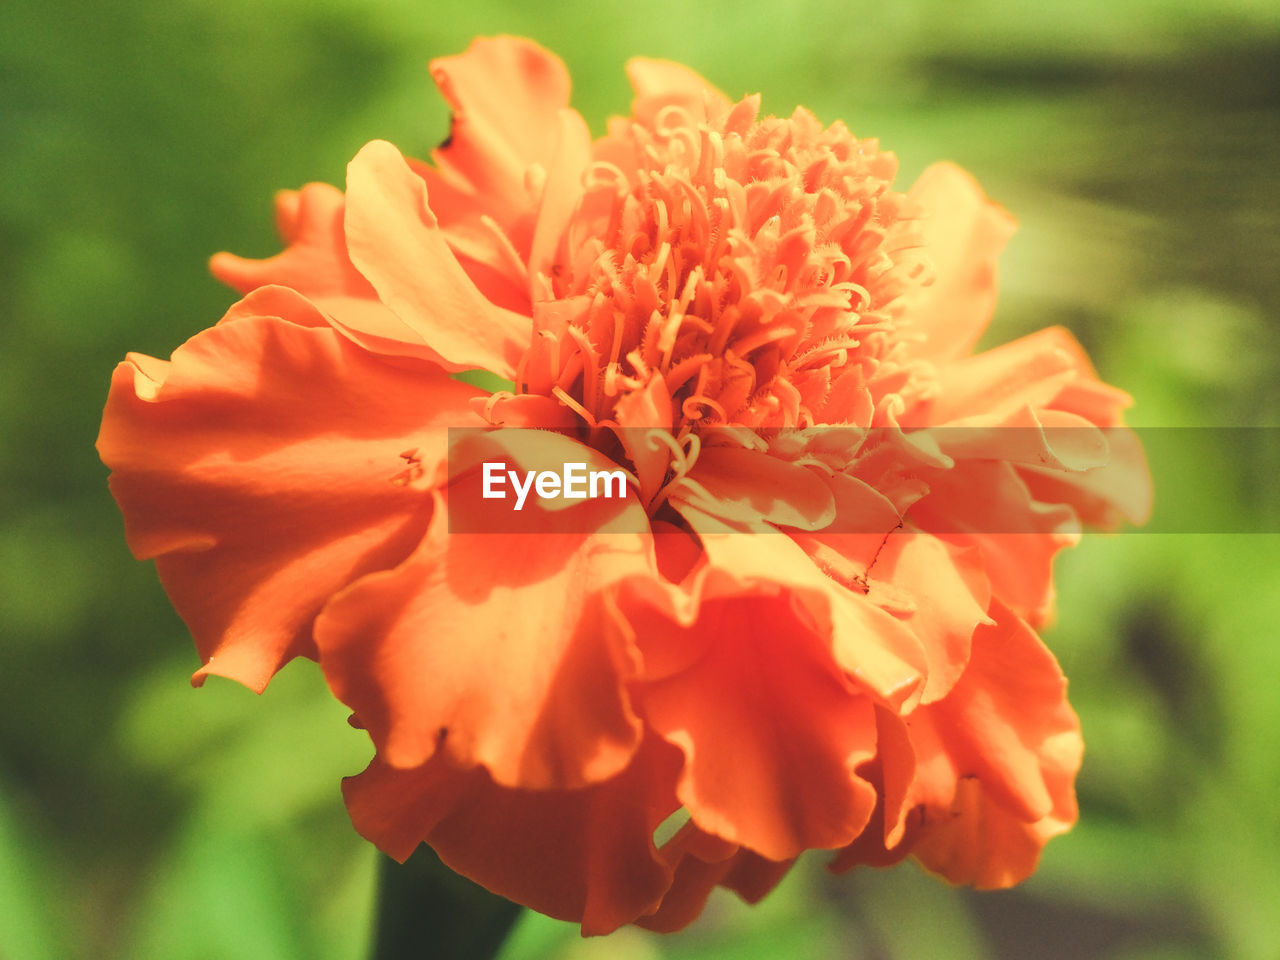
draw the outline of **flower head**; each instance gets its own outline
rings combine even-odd
[[[311,656],[377,748],[371,767],[343,787],[356,829],[400,859],[425,840],[453,867],[495,891],[599,934],[631,921],[668,931],[690,922],[716,884],[756,900],[809,848],[835,851],[832,869],[893,862],[909,854],[953,881],[1000,888],[1029,875],[1046,840],[1073,824],[1081,739],[1058,666],[1032,629],[1051,609],[1051,557],[1086,523],[1143,518],[1150,493],[1140,450],[1120,423],[1127,396],[1101,383],[1069,334],[1053,329],[983,353],[972,353],[993,308],[995,261],[1013,225],[964,172],[943,164],[896,193],[894,157],[805,111],[761,119],[756,96],[735,103],[677,64],[633,61],[634,111],[595,142],[568,103],[569,79],[555,56],[527,41],[498,37],[431,66],[455,113],[450,136],[426,165],[374,141],[349,164],[346,192],[316,183],[278,198],[285,251],[261,262],[219,254],[212,269],[246,297],[166,361],[132,355],[117,368],[98,443],[136,555],[153,558],[204,659],[195,679],[222,674],[260,690],[292,656]],[[625,498],[500,515],[483,502],[480,461],[534,468],[576,462],[630,477]],[[451,375],[477,368],[510,382],[490,393]],[[658,827],[679,812],[684,824],[669,838]],[[449,532],[460,510],[478,530]]]

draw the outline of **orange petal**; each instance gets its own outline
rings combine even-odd
[[[533,394],[494,394],[475,401],[474,405],[486,422],[494,426],[503,426],[511,428],[537,428],[545,430],[558,430],[573,431],[581,428],[582,422],[576,413],[562,403],[558,398]]]
[[[1088,420],[1075,414],[1047,408],[1035,409],[1028,404],[1006,412],[969,418],[929,431],[942,453],[954,459],[977,459],[1000,460],[1020,465],[1059,471],[1084,472],[1104,465],[1111,459],[1106,433]]]
[[[730,865],[730,869],[721,881],[721,885],[734,891],[749,904],[756,904],[779,883],[794,864],[795,860],[774,861],[761,856],[750,850],[743,849],[736,854]]]
[[[720,522],[684,503],[680,511],[702,541],[706,562],[700,574],[694,573],[690,596],[668,594],[672,612],[683,623],[694,622],[688,610],[698,602],[718,598],[735,598],[748,588],[763,592],[782,590],[792,595],[807,621],[828,644],[831,655],[843,672],[892,708],[909,711],[919,697],[928,662],[919,639],[904,624],[861,593],[849,589],[823,574],[807,554],[789,537],[779,534],[722,533]]]
[[[435,215],[450,247],[468,276],[484,296],[496,305],[526,315],[530,312],[529,272],[525,261],[529,250],[516,244],[510,231],[520,236],[529,234],[528,224],[523,222],[517,227],[500,223],[494,216],[503,212],[491,209],[484,198],[475,196],[467,186],[422,161],[406,157],[407,165],[426,183],[432,211]]]
[[[908,730],[903,720],[885,709],[877,707],[877,752],[879,795],[879,811],[883,820],[883,842],[890,848],[903,839],[911,787],[915,778],[915,757]]]
[[[1111,427],[1104,430],[1111,460],[1104,466],[1080,473],[1067,473],[1022,466],[1020,473],[1033,497],[1041,503],[1064,503],[1070,505],[1085,523],[1105,529],[1113,529],[1121,524],[1122,518],[1139,525],[1148,521],[1151,512],[1153,495],[1150,471],[1139,439],[1133,431],[1122,427]]]
[[[346,241],[351,259],[376,290],[381,300],[451,369],[482,368],[512,380],[520,358],[530,341],[531,319],[493,305],[481,293],[459,265],[429,206],[424,182],[413,173],[397,149],[383,140],[367,144],[348,165],[348,187],[345,220]]]
[[[679,63],[635,57],[627,63],[627,73],[636,95],[633,105],[633,116],[639,123],[652,124],[658,112],[666,106],[678,106],[688,111],[695,122],[703,122],[727,112],[731,105],[730,100],[693,70]]]
[[[440,511],[417,552],[395,570],[365,578],[330,603],[315,628],[321,666],[334,693],[356,712],[387,765],[414,768],[441,750],[459,767],[485,766],[498,784],[535,789],[582,786],[614,776],[627,764],[640,739],[641,722],[633,715],[623,684],[633,665],[616,632],[606,632],[601,590],[626,573],[653,576],[648,546],[640,536],[623,534],[513,533],[449,534],[446,514]]]
[[[1034,872],[1042,850],[1049,840],[1069,829],[1077,817],[1074,810],[1067,816],[1049,816],[1033,823],[1024,822],[990,800],[977,780],[963,780],[958,784],[955,801],[940,823],[926,824],[913,851],[914,856],[927,868],[954,883],[971,885],[979,889],[1004,889],[1021,882]]]
[[[882,707],[876,706],[877,745],[875,757],[859,769],[859,773],[876,787],[877,803],[867,826],[853,843],[841,849],[827,866],[832,873],[843,873],[857,865],[890,866],[908,855],[915,836],[915,828],[920,818],[909,804],[915,777],[915,754],[906,725],[901,717]]]
[[[945,695],[959,678],[969,659],[971,639],[978,625],[991,622],[985,613],[989,599],[989,589],[978,550],[962,550],[934,537],[910,533],[889,535],[876,560],[868,598],[875,603],[885,581],[910,600],[912,609],[902,616],[903,621],[920,641],[927,660],[927,675],[920,702],[928,703]]]
[[[836,506],[832,491],[819,475],[805,466],[787,461],[763,452],[733,447],[703,448],[689,477],[699,485],[680,489],[672,495],[671,502],[678,510],[683,502],[703,512],[749,529],[760,529],[763,524],[792,527],[807,531],[824,528],[836,518]]]
[[[325,327],[329,325],[327,318],[313,302],[293,288],[276,285],[265,285],[254,289],[228,309],[218,323],[224,324],[247,318],[276,317],[286,319],[291,323],[303,326]]]
[[[1077,816],[1073,782],[1083,753],[1078,721],[1066,700],[1066,683],[1054,658],[1030,628],[1007,608],[994,602],[995,624],[976,631],[969,668],[947,697],[914,713],[908,722],[919,761],[916,797],[924,801],[926,820],[915,853],[925,865],[954,881],[987,888],[1008,886],[1030,875],[1046,839],[1070,828]]]
[[[981,415],[1003,416],[1029,407],[1037,409],[1049,406],[1067,384],[1081,377],[1081,372],[1070,352],[1064,349],[1060,337],[1052,330],[1043,330],[947,365],[940,373],[936,397],[923,411],[914,412],[902,419],[921,426],[950,422]]]
[[[527,160],[509,160],[506,174],[483,173],[484,165],[494,163],[494,156],[481,155],[480,182],[495,175],[507,181],[517,196],[504,198],[504,190],[486,192],[468,181],[466,170],[453,169],[453,144],[462,133],[456,118],[452,146],[434,154],[443,169],[435,169],[410,159],[410,167],[427,185],[432,209],[458,261],[479,290],[495,304],[526,315],[530,312],[532,297],[541,296],[540,274],[547,278],[556,274],[556,260],[562,256],[566,228],[582,194],[582,174],[591,160],[591,134],[579,112],[564,108],[548,112],[550,122],[556,124],[556,138],[548,150],[541,144]]]
[[[447,865],[495,892],[558,919],[581,922],[584,935],[602,935],[655,909],[671,881],[671,870],[653,847],[653,830],[675,809],[673,787],[680,754],[653,737],[637,751],[631,763],[614,778],[584,789],[526,791],[500,788],[482,770],[458,771],[438,756],[415,770],[398,770],[375,760],[364,773],[344,781],[344,794],[357,831],[402,861],[423,839],[433,846]]]
[[[1079,539],[1077,515],[1067,506],[1037,503],[1014,467],[1004,462],[964,461],[949,469],[929,473],[930,494],[911,507],[909,518],[921,528],[959,546],[976,546],[981,550],[992,593],[1020,615],[1038,623],[1050,614],[1053,599],[1052,560],[1058,551]]]
[[[276,200],[282,234],[288,245],[283,252],[267,259],[247,259],[224,252],[217,254],[210,260],[210,268],[215,277],[243,293],[268,284],[288,286],[309,297],[337,296],[373,299],[377,294],[348,258],[343,228],[344,200],[342,192],[329,184],[311,183],[297,192],[283,190]]]
[[[335,328],[368,352],[391,357],[410,357],[443,367],[440,355],[422,340],[422,336],[378,299],[330,296],[315,298],[315,304]]]
[[[723,843],[699,830],[692,824],[687,824],[678,836],[661,849],[662,855],[675,867],[672,883],[657,911],[638,920],[637,925],[656,932],[669,933],[683,929],[699,916],[715,886],[723,886],[736,892],[749,903],[758,902],[777,885],[794,864],[794,860],[776,861],[768,860],[751,851]]]
[[[1070,331],[1061,327],[1052,327],[1039,332],[1036,336],[1042,340],[1053,344],[1056,349],[1070,358],[1078,376],[1066,384],[1051,403],[1053,408],[1077,415],[1101,427],[1107,428],[1119,426],[1122,421],[1121,412],[1131,406],[1134,400],[1125,391],[1100,381],[1088,355]]]
[[[497,790],[482,769],[461,770],[450,764],[443,755],[437,755],[416,768],[402,769],[390,766],[376,756],[361,774],[343,778],[342,790],[349,813],[356,831],[396,861],[405,862],[441,821],[460,808],[470,804],[477,793],[485,789]],[[505,821],[495,821],[496,827]]]
[[[829,613],[833,655],[842,669],[880,701],[901,712],[909,712],[920,699],[928,673],[928,658],[919,637],[894,616],[882,609],[871,598],[841,590],[832,596]]]
[[[680,583],[691,573],[702,556],[701,544],[690,531],[664,520],[656,520],[651,522],[657,566],[660,573],[664,578],[673,583]]]
[[[789,536],[804,549],[823,573],[846,587],[856,587],[865,591],[867,575],[889,536],[903,525],[897,509],[884,495],[863,481],[843,474],[834,474],[823,479],[831,491],[835,507],[835,519],[826,527],[815,532],[788,531]]]
[[[643,502],[649,504],[658,492],[666,475],[671,457],[671,449],[663,442],[652,437],[653,430],[670,432],[673,414],[670,393],[662,376],[655,372],[641,389],[626,393],[619,398],[613,414],[618,426],[615,431],[635,469]]]
[[[104,462],[112,469],[111,488],[123,512],[129,544],[139,558],[154,557],[173,603],[192,631],[204,664],[193,679],[198,683],[209,673],[231,677],[258,691],[292,655],[313,655],[310,625],[323,604],[336,591],[369,572],[393,566],[410,553],[426,528],[433,507],[423,492],[395,480],[407,467],[402,452],[424,446],[432,425],[468,422],[468,399],[479,392],[429,366],[391,367],[377,361],[300,307],[292,313],[306,326],[271,317],[245,317],[205,330],[178,349],[169,363],[132,355],[116,368],[97,445]],[[437,458],[444,458],[442,430]]]
[[[560,110],[558,117],[558,142],[547,167],[547,179],[542,191],[528,262],[530,275],[539,273],[551,278],[558,258],[568,254],[562,248],[569,223],[584,192],[584,172],[591,160],[591,136],[585,121],[575,110]]]
[[[874,753],[875,727],[871,701],[855,692],[843,678],[828,648],[796,614],[786,595],[746,595],[723,601],[703,602],[698,622],[688,629],[671,622],[659,638],[684,637],[695,646],[705,645],[703,656],[685,670],[642,685],[643,709],[651,727],[684,751],[686,762],[677,793],[699,827],[732,843],[740,843],[775,861],[792,858],[807,848],[838,847],[851,841],[865,824],[876,799],[872,787],[853,773],[854,766]],[[636,634],[642,656],[650,635]]]
[[[636,921],[637,925],[657,933],[672,933],[683,929],[696,920],[701,913],[711,893],[731,868],[728,861],[708,862],[691,855],[681,858],[676,865],[671,886],[664,896],[658,909]]]
[[[952,164],[937,164],[927,169],[909,191],[909,198],[920,207],[920,226],[926,251],[935,268],[935,280],[909,314],[913,332],[924,334],[917,349],[929,357],[944,359],[967,353],[977,342],[990,319],[996,296],[996,260],[1016,226],[1007,212],[987,199],[973,177]]]
[[[450,137],[432,156],[444,176],[462,187],[508,232],[520,253],[527,256],[532,236],[533,219],[541,196],[541,185],[529,182],[528,169],[536,163],[546,169],[553,160],[560,137],[559,112],[569,105],[570,79],[562,62],[553,54],[527,39],[504,36],[476,39],[464,54],[433,60],[429,69],[443,96],[454,109]]]

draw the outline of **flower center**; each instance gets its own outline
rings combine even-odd
[[[872,141],[856,141],[841,123],[825,128],[807,111],[797,110],[790,118],[757,120],[758,98],[751,97],[707,122],[697,122],[683,107],[667,106],[649,123],[621,123],[596,145],[596,159],[586,173],[584,195],[561,241],[546,300],[534,306],[535,337],[521,373],[524,392],[554,394],[592,425],[612,420],[620,397],[659,384],[671,398],[672,430],[677,436],[709,426],[786,427],[856,420],[827,410],[836,380],[852,377],[865,387],[894,348],[903,295],[922,284],[927,270],[907,197],[890,189],[897,160]]]

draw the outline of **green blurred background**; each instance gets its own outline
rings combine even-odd
[[[342,184],[346,160],[376,136],[421,156],[445,135],[448,118],[424,68],[427,58],[461,51],[475,34],[529,34],[563,55],[575,77],[575,102],[596,130],[630,102],[622,63],[636,53],[687,62],[733,96],[760,90],[771,113],[802,103],[899,153],[904,185],[936,158],[962,163],[1022,222],[1002,265],[1003,292],[991,343],[1053,323],[1068,324],[1090,349],[1103,376],[1138,397],[1131,420],[1141,425],[1276,426],[1280,398],[1280,5],[1271,0],[1083,0],[1073,3],[832,2],[563,3],[550,15],[505,0],[474,0],[455,6],[414,2],[8,0],[0,17],[0,712],[0,959],[68,958],[361,958],[370,926],[375,853],[352,833],[338,794],[339,777],[360,770],[371,752],[308,662],[291,665],[261,698],[217,678],[199,692],[186,685],[196,654],[149,566],[131,561],[93,444],[111,367],[129,349],[162,356],[218,317],[233,298],[204,272],[209,253],[272,254],[272,192],[316,179]],[[1016,891],[983,895],[950,888],[911,867],[828,878],[815,858],[756,909],[719,896],[689,932],[664,939],[627,929],[604,941],[580,941],[568,925],[526,915],[504,958],[1063,958],[1272,960],[1279,955],[1280,641],[1280,539],[1273,535],[1092,535],[1059,562],[1060,618],[1047,635],[1067,670],[1088,743],[1078,829],[1050,845],[1038,875]],[[1218,510],[1232,529],[1249,529],[1252,498],[1211,496],[1225,475],[1273,480],[1272,462],[1246,448],[1227,461],[1176,464],[1156,479],[1166,510]]]

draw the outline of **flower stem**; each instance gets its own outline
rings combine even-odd
[[[425,843],[403,865],[380,854],[379,885],[375,938],[370,960],[423,960],[427,958],[448,958],[452,960],[488,960],[496,956],[521,911],[520,906],[490,892],[446,867]]]

